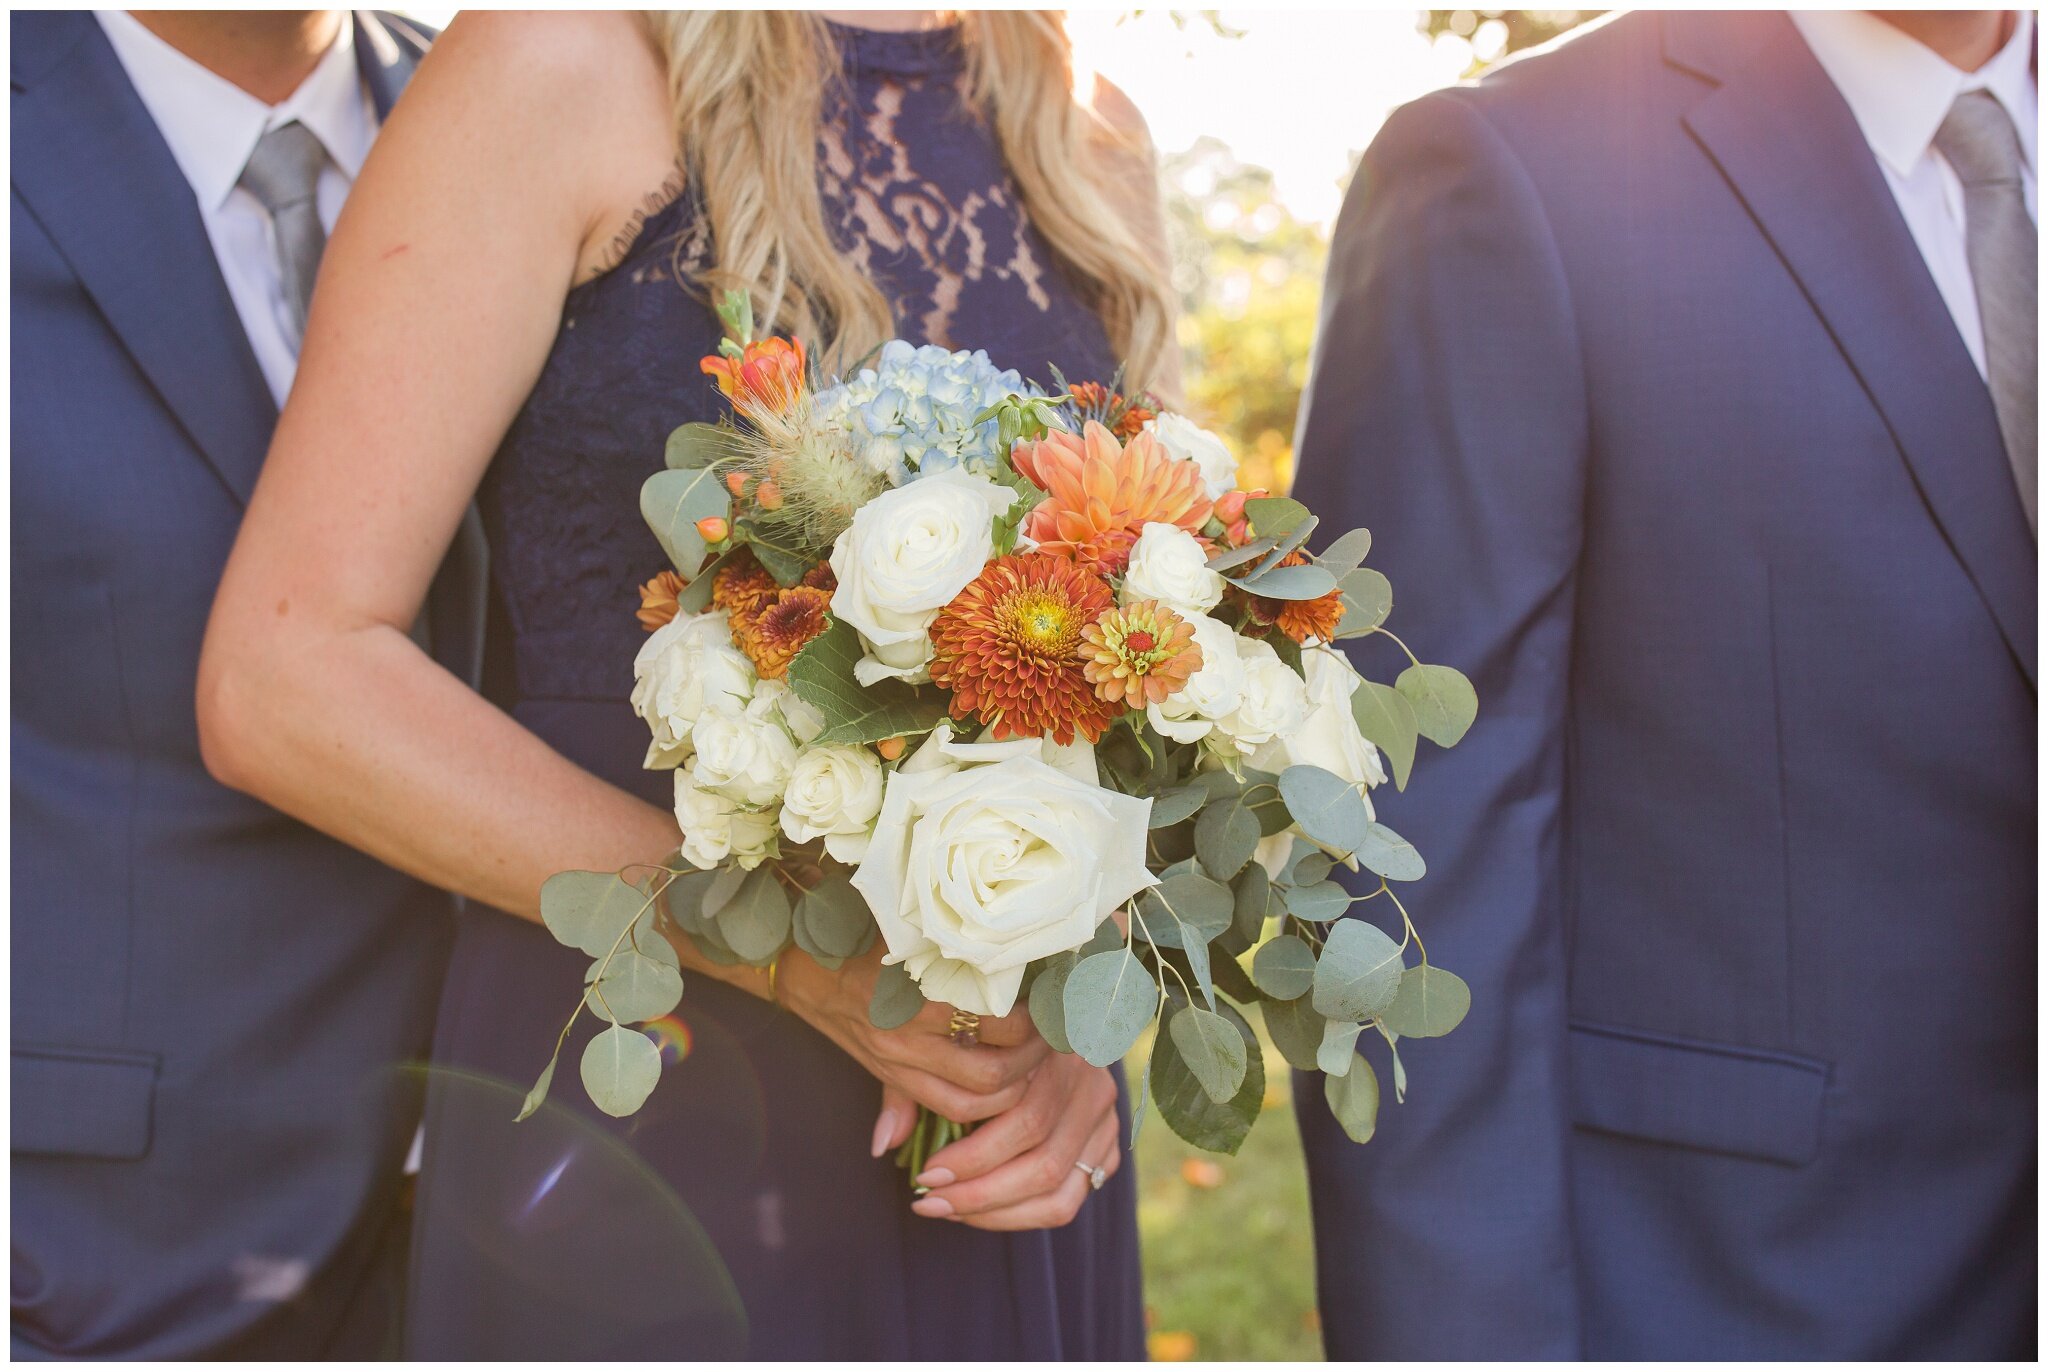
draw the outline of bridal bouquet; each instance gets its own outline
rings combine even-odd
[[[870,1019],[889,1029],[942,1001],[960,1029],[1023,1004],[1049,1044],[1105,1066],[1156,1024],[1148,1095],[1176,1133],[1200,1147],[1234,1153],[1261,1109],[1266,1076],[1251,1007],[1288,1063],[1323,1074],[1328,1105],[1354,1140],[1372,1135],[1382,1089],[1357,1040],[1368,1030],[1386,1043],[1397,1099],[1406,1087],[1397,1041],[1448,1033],[1470,1005],[1463,981],[1431,963],[1395,887],[1425,873],[1417,849],[1374,817],[1373,787],[1406,784],[1420,737],[1450,747],[1474,721],[1477,698],[1460,672],[1416,660],[1389,685],[1360,678],[1334,642],[1387,631],[1389,582],[1362,565],[1371,536],[1355,529],[1312,549],[1318,519],[1296,501],[1235,490],[1235,460],[1216,436],[1106,382],[1082,382],[1045,395],[976,354],[892,342],[852,377],[818,388],[797,340],[755,340],[744,296],[720,309],[732,337],[703,366],[733,405],[726,423],[683,425],[641,493],[642,510],[673,566],[643,588],[632,705],[652,733],[645,765],[672,771],[682,846],[661,868],[557,874],[541,893],[547,928],[594,960],[560,1044],[585,1008],[609,1025],[588,1043],[580,1073],[593,1102],[615,1116],[636,1111],[659,1077],[660,1051],[634,1024],[669,1014],[683,994],[679,963],[662,926],[680,929],[714,962],[767,965],[791,944],[830,967],[884,945]],[[962,1127],[927,1116],[905,1149],[911,1171]],[[1330,878],[1338,863],[1380,879],[1361,897]],[[1394,934],[1347,911],[1380,899]],[[555,1071],[552,1059],[525,1104],[537,1109]]]

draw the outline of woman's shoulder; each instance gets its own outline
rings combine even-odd
[[[537,88],[591,95],[594,87],[622,79],[630,85],[638,72],[660,84],[660,59],[644,19],[632,12],[592,10],[566,11],[511,11],[465,10],[456,16],[434,46],[431,60],[450,65],[456,62],[486,65],[502,80],[529,92]]]

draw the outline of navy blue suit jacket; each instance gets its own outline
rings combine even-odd
[[[12,15],[12,1344],[17,1357],[319,1356],[328,1352],[392,1206],[419,1102],[397,1067],[426,1055],[449,934],[451,900],[209,779],[197,745],[193,684],[209,607],[277,415],[216,263],[192,191],[90,14],[42,12]],[[360,14],[355,37],[363,75],[382,113],[421,54],[424,36],[403,23]]]
[[[1478,724],[1454,752],[1425,751],[1408,794],[1379,793],[1381,815],[1430,856],[1413,902],[1433,958],[1471,980],[1475,1009],[1450,1039],[1403,1044],[1413,1089],[1363,1148],[1344,1141],[1313,1092],[1301,1112],[1314,1181],[1322,1319],[1332,1357],[2031,1357],[2036,1263],[2036,558],[1989,397],[1849,110],[1782,13],[1636,14],[1396,112],[1364,159],[1338,225],[1299,451],[1298,494],[1336,527],[1367,524],[1396,595],[1392,626],[1423,656],[1470,672],[1483,703]],[[1362,665],[1388,680],[1399,656],[1367,644]]]

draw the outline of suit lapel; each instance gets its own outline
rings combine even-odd
[[[1927,507],[1979,592],[2029,683],[2035,680],[2035,547],[2013,484],[1988,389],[1974,365],[1854,117],[1789,20],[1776,12],[1765,16],[1667,16],[1667,57],[1722,84],[1691,107],[1684,123],[1718,166],[1799,283],[1890,429]]]
[[[276,409],[217,264],[195,197],[95,20],[88,14],[16,16],[12,178],[16,192],[48,234],[120,341],[212,468],[237,498],[247,501],[275,425]],[[21,44],[35,47],[24,62]]]

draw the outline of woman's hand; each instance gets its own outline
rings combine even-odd
[[[1030,1074],[1019,1104],[933,1155],[917,1182],[932,1189],[911,1207],[925,1217],[953,1219],[988,1231],[1060,1227],[1072,1220],[1091,1193],[1091,1177],[1082,1167],[1115,1174],[1122,1157],[1116,1082],[1107,1069],[1093,1067],[1074,1054],[1054,1053]]]
[[[868,1012],[882,953],[879,946],[830,972],[795,947],[785,951],[778,966],[776,993],[781,1002],[831,1039],[884,1084],[884,1105],[874,1132],[872,1151],[876,1157],[907,1138],[915,1122],[915,1103],[963,1124],[1000,1115],[1025,1099],[1025,1078],[1052,1053],[1021,1005],[1004,1018],[983,1018],[978,1029],[980,1044],[966,1048],[952,1043],[949,1030],[951,1008],[929,1003],[911,1022],[890,1031],[873,1027]]]

